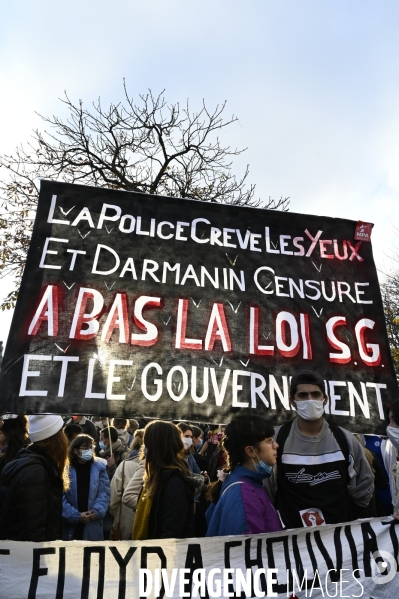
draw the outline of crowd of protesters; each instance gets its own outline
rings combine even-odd
[[[171,538],[267,533],[289,528],[346,522],[360,518],[395,515],[399,508],[399,474],[397,467],[399,444],[399,401],[392,402],[388,415],[386,435],[354,435],[323,417],[327,399],[323,379],[314,371],[300,371],[291,378],[290,401],[296,412],[295,420],[273,427],[267,419],[254,415],[235,416],[227,425],[194,425],[187,422],[174,423],[160,420],[130,419],[99,417],[44,415],[29,416],[6,414],[0,417],[0,539],[27,541],[81,540],[86,541]]]

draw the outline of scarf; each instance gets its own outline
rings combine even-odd
[[[142,491],[139,497],[134,522],[132,533],[132,540],[148,540],[148,530],[149,518],[152,506],[153,501],[153,497],[149,497],[147,496],[145,487],[143,487]]]

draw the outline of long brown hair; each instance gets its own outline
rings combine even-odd
[[[35,443],[44,449],[44,450],[55,462],[58,468],[60,476],[63,481],[64,490],[69,489],[69,469],[68,448],[69,450],[68,440],[62,428],[57,433],[46,439]]]
[[[177,426],[170,422],[157,420],[151,422],[145,427],[144,434],[144,445],[146,449],[146,474],[144,478],[146,492],[148,496],[154,496],[158,490],[163,472],[167,470],[179,469],[186,477],[191,475],[185,456],[185,450],[180,431]]]

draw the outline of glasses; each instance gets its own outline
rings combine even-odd
[[[309,392],[298,392],[295,394],[295,398],[303,400],[308,398],[309,396],[313,399],[321,399],[324,397],[322,392],[320,391],[313,391]]]
[[[276,442],[275,439],[275,437],[270,437],[272,438],[268,438],[265,440],[267,444],[272,445]]]

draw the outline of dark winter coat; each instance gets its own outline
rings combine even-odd
[[[185,476],[180,470],[166,470],[158,490],[153,500],[149,518],[148,531],[148,539],[175,538],[191,538],[195,536],[194,521],[194,494],[195,484],[190,478]]]
[[[63,483],[55,462],[40,446],[33,444],[27,448],[19,450],[14,460],[5,466],[0,479],[0,496],[2,500],[0,508],[0,540],[7,540],[43,542],[61,539],[62,521],[62,505]]]

